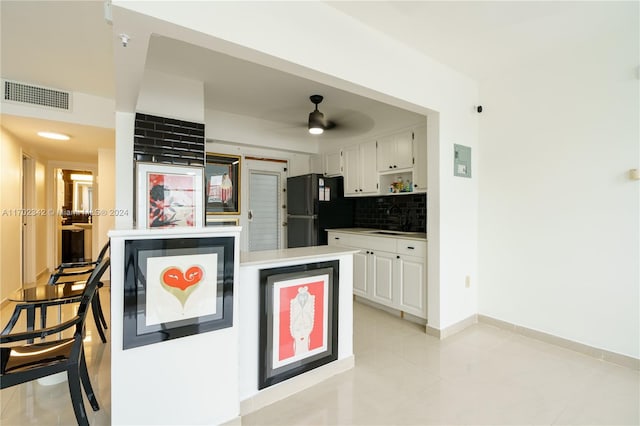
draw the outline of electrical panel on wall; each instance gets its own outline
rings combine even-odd
[[[462,145],[454,144],[454,176],[457,176],[471,178],[471,147],[464,146]]]

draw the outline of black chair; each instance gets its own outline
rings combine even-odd
[[[81,276],[90,274],[106,255],[110,247],[110,242],[107,242],[100,251],[96,260],[92,262],[79,262],[61,263],[51,275],[48,281],[48,285],[55,285]],[[108,328],[101,304],[99,290],[103,287],[103,283],[100,282],[92,305],[92,309],[95,323],[102,342],[106,344],[106,337],[103,330]],[[46,308],[41,313],[42,317],[42,321],[46,321]]]
[[[8,344],[38,338],[42,338],[59,333],[65,330],[75,328],[73,337],[41,342],[33,344],[27,344],[5,347],[0,347],[0,388],[2,389],[66,371],[72,403],[77,421],[79,425],[89,425],[84,405],[81,387],[81,383],[94,411],[99,410],[99,405],[91,385],[84,353],[83,340],[85,321],[88,309],[96,293],[99,280],[111,262],[107,256],[95,267],[85,285],[76,316],[69,320],[54,326],[31,331],[0,335],[0,344]]]

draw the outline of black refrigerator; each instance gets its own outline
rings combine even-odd
[[[327,245],[327,229],[353,227],[354,208],[352,200],[344,197],[343,177],[325,177],[320,174],[309,174],[287,178],[287,232],[288,248],[323,245]]]

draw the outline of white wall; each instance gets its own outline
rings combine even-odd
[[[133,20],[126,12],[135,11],[164,21],[146,20],[136,27],[145,26],[155,33],[169,36],[289,72],[384,102],[425,114],[429,109],[439,113],[439,139],[431,142],[429,156],[429,180],[438,186],[428,195],[429,225],[429,294],[438,298],[429,313],[430,327],[444,328],[477,313],[477,293],[464,287],[465,275],[476,276],[477,252],[477,179],[465,180],[454,178],[448,165],[452,163],[454,142],[477,148],[477,117],[471,106],[477,105],[477,87],[471,80],[343,14],[322,2],[255,2],[249,8],[241,2],[129,2],[115,0],[114,4],[114,28],[118,26],[116,20]],[[319,33],[309,28],[328,28],[332,30]],[[171,28],[166,22],[177,24]]]
[[[111,238],[111,260],[114,267],[111,274],[111,383],[111,423],[115,425],[220,425],[239,416],[238,325],[238,297],[233,298],[234,321],[232,326],[211,332],[206,332],[123,350],[124,278],[125,252],[125,241],[142,239],[179,238],[237,237],[237,232],[219,228],[201,229],[192,228],[178,229],[113,231],[109,234]],[[239,251],[236,243],[234,255],[234,283],[239,284]]]
[[[35,271],[37,275],[45,274],[48,270],[47,260],[48,246],[45,242],[47,241],[47,215],[39,215],[35,217],[35,251]],[[45,174],[46,168],[42,161],[35,161],[35,208],[42,212],[47,211],[47,201],[46,196],[47,182]]]
[[[27,104],[23,104],[5,101],[0,102],[2,106],[2,113],[6,114],[44,119],[54,121],[68,122],[106,128],[114,128],[114,115],[115,105],[114,100],[91,95],[79,92],[73,92],[71,99],[71,111],[61,111],[50,108],[44,108]]]
[[[96,208],[110,212],[118,212],[115,209],[115,184],[116,179],[115,172],[115,150],[111,149],[98,149],[98,168],[95,187],[97,191],[97,199]],[[120,215],[115,213],[99,217],[93,216],[93,253],[97,253],[106,243],[108,239],[107,235],[108,231],[115,228],[115,218]]]
[[[205,118],[204,109],[204,87],[203,82],[179,77],[158,72],[153,70],[145,69],[137,105],[136,112],[194,122],[203,123]]]
[[[21,287],[21,232],[22,228],[20,216],[12,213],[22,207],[21,194],[21,173],[22,157],[20,140],[0,126],[0,266],[0,301],[4,301],[11,293]]]
[[[303,139],[295,140],[290,137],[280,137],[274,136],[280,131],[291,130],[282,128],[283,124],[246,116],[210,109],[206,111],[206,122],[205,129],[207,138],[228,141],[232,141],[237,143],[261,147],[268,147],[276,150],[297,152],[302,153],[318,153],[318,143],[314,141],[312,142]]]
[[[639,44],[636,3],[636,30],[612,34],[609,39],[593,41],[570,52],[562,52],[481,83],[480,90],[484,110],[480,118],[481,125],[479,237],[480,287],[479,312],[488,316],[631,357],[640,358],[640,265],[640,182],[628,179],[628,170],[640,167]]]

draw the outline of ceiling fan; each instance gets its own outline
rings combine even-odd
[[[309,133],[314,134],[322,134],[326,130],[332,129],[336,126],[335,122],[331,121],[325,119],[324,114],[318,110],[318,106],[323,100],[323,96],[315,94],[309,97],[311,101],[315,106],[315,110],[310,113],[308,121],[308,127]]]

